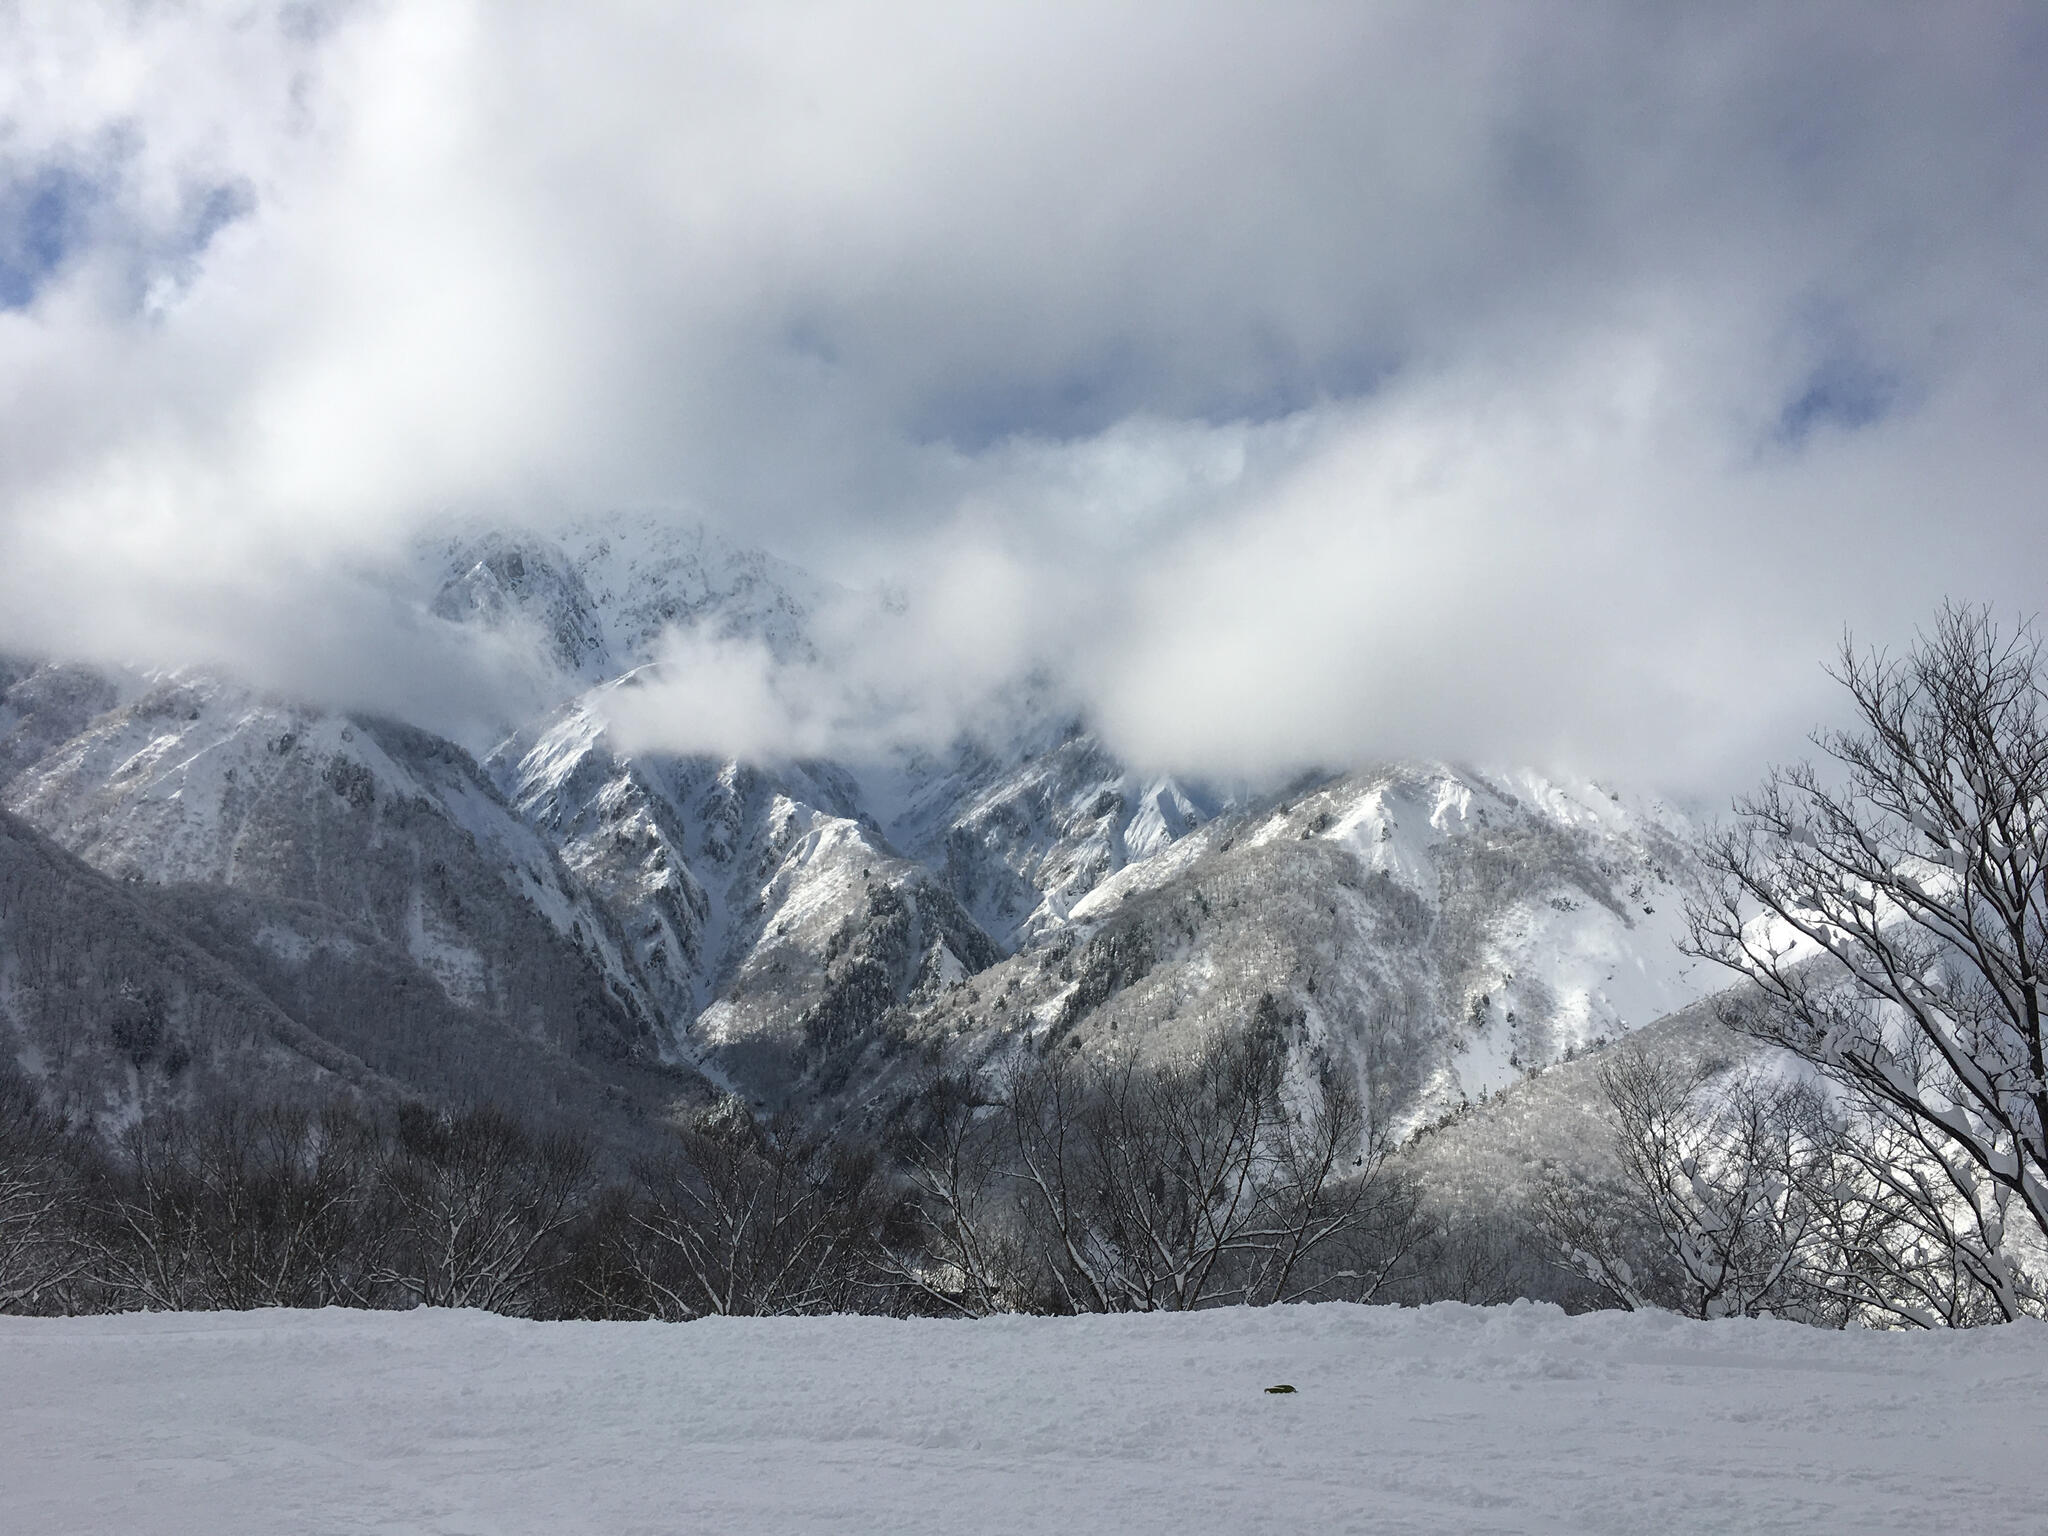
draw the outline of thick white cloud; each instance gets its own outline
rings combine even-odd
[[[848,622],[823,669],[777,678],[750,653],[692,653],[688,739],[767,751],[870,743],[876,728],[941,734],[1024,668],[1055,667],[1117,741],[1146,760],[1238,771],[1404,750],[1541,758],[1698,783],[1788,745],[1824,700],[1817,663],[1841,625],[1897,640],[1943,595],[2038,605],[2048,289],[2048,25],[2023,4],[1932,12],[1860,7],[645,6],[412,3],[20,5],[0,27],[0,392],[0,643],[239,665],[272,684],[439,718],[516,684],[517,667],[393,618],[372,577],[414,534],[456,514],[528,518],[628,503],[688,505],[831,575],[899,580],[914,599],[902,623]]]

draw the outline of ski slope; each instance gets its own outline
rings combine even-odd
[[[0,1530],[43,1533],[568,1533],[1372,1532],[1377,1533],[2040,1532],[2048,1499],[2038,1385],[2048,1371],[2048,1329],[2032,1324],[1949,1336],[1834,1334],[1776,1322],[1690,1323],[1663,1316],[1604,1314],[1574,1319],[1528,1303],[1500,1309],[1312,1307],[1145,1317],[925,1322],[854,1318],[711,1321],[683,1325],[519,1322],[470,1312],[154,1315],[0,1323]]]

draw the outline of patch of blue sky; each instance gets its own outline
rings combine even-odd
[[[0,310],[26,310],[71,263],[91,248],[111,252],[127,265],[134,302],[141,305],[151,288],[167,279],[175,287],[191,281],[199,259],[222,230],[251,213],[257,204],[252,186],[240,179],[193,186],[181,200],[175,217],[154,229],[135,219],[122,207],[120,155],[112,154],[103,172],[90,174],[73,163],[47,163],[0,180]]]
[[[189,213],[179,243],[183,246],[180,255],[189,257],[201,254],[221,230],[252,213],[256,206],[255,190],[247,181],[238,180],[201,188],[188,202]]]
[[[1779,413],[1773,436],[1782,444],[1797,448],[1816,432],[1828,428],[1853,432],[1873,425],[1891,414],[1899,403],[1902,382],[1896,374],[1852,355],[1836,354],[1824,359],[1804,380]]]
[[[1867,328],[1850,307],[1831,295],[1811,293],[1793,307],[1787,339],[1793,357],[1804,367],[1783,398],[1768,433],[1768,442],[1780,448],[1799,449],[1819,432],[1854,432],[1874,426],[1904,407],[1907,381],[1898,370],[1878,360],[1879,354],[1867,341]]]
[[[150,310],[189,284],[197,274],[201,259],[220,231],[251,214],[257,205],[253,187],[248,182],[239,180],[191,187],[182,200],[178,217],[167,228],[135,241],[131,282],[137,304]]]
[[[985,376],[945,382],[916,408],[908,428],[916,441],[945,443],[971,454],[1012,438],[1069,440],[1093,435],[1147,406],[1148,376],[1134,348],[1115,343],[1079,365],[1042,373],[993,370]]]
[[[1365,397],[1379,390],[1400,365],[1392,355],[1361,349],[1305,358],[1277,345],[1251,349],[1251,355],[1219,356],[1205,366],[1177,366],[1165,348],[1125,342],[1108,347],[1076,366],[1039,375],[998,372],[939,391],[917,411],[909,428],[919,442],[944,442],[970,454],[1011,438],[1070,441],[1094,436],[1137,414],[1211,424],[1277,421],[1324,403]]]
[[[72,255],[89,242],[94,216],[104,198],[103,184],[65,165],[44,165],[0,184],[0,310],[26,309]]]

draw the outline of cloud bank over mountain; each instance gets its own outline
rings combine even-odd
[[[2023,4],[1913,14],[1846,6],[1487,8],[758,6],[655,18],[633,5],[22,5],[0,23],[0,390],[0,645],[231,664],[263,684],[443,722],[527,686],[521,663],[394,597],[411,543],[459,518],[533,523],[629,505],[707,521],[861,592],[887,580],[903,601],[820,616],[820,660],[791,662],[686,635],[641,706],[651,736],[773,753],[947,732],[1023,672],[1054,675],[1133,759],[1231,773],[1402,752],[1550,760],[1707,785],[1793,746],[1827,689],[1817,665],[1842,626],[1896,640],[1944,594],[2032,609],[2043,569],[2048,333],[2048,21]]]

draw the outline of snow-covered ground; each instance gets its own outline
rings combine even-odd
[[[263,1313],[0,1321],[0,1529],[22,1532],[375,1533],[1116,1532],[1898,1532],[2039,1533],[2048,1517],[2048,1440],[2039,1413],[2048,1328],[2030,1325],[1943,1336],[1833,1334],[1772,1322],[1688,1323],[1663,1316],[1566,1316],[1527,1303],[1501,1309],[1309,1307],[1172,1316],[911,1323],[862,1318],[645,1324],[531,1324],[471,1313]]]

